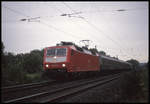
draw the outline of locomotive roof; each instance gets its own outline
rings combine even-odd
[[[97,53],[90,50],[86,47],[80,47],[74,43],[72,42],[67,42],[61,41],[61,43],[56,45],[59,46],[67,46],[71,48],[80,52],[81,52],[92,55],[97,55],[98,57],[98,54]]]
[[[131,64],[122,60],[120,60],[110,57],[102,55],[99,56],[102,58],[104,58],[110,60],[119,62],[129,64]]]
[[[68,45],[66,46],[57,46],[45,47],[48,48],[64,48],[69,47],[73,49],[75,49],[73,45]]]

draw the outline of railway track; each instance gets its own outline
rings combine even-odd
[[[11,99],[5,100],[4,101],[5,103],[18,102],[36,102],[40,103],[49,102],[55,102],[60,99],[61,99],[70,95],[73,95],[82,91],[84,91],[97,86],[103,85],[110,82],[111,81],[115,80],[120,77],[121,74],[114,74],[116,75],[111,75],[98,78],[84,79],[76,81],[68,82],[64,83],[60,83],[56,85],[52,86],[50,86],[44,91],[38,92],[28,95],[24,96]]]
[[[32,83],[19,85],[6,87],[1,88],[3,94],[4,93],[11,92],[19,90],[24,90],[25,89],[37,87],[51,83],[56,82],[53,80],[48,80],[50,81],[45,81],[38,83],[40,82],[36,83]]]
[[[38,83],[40,82],[36,83],[32,83],[19,85],[6,87],[1,88],[2,94],[2,101],[6,101],[5,100],[13,98],[17,96],[17,94],[21,95],[18,93],[28,92],[34,90],[32,89],[38,90],[38,89],[43,87],[46,86],[51,85],[57,83],[57,81],[53,80],[47,80],[49,81],[45,81]]]

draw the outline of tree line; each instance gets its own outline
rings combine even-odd
[[[2,62],[1,60],[2,68],[1,67],[2,75],[2,85],[9,85],[11,83],[26,83],[31,82],[31,78],[30,80],[27,76],[27,74],[31,74],[40,73],[42,72],[43,54],[44,49],[40,50],[33,50],[29,53],[24,53],[23,55],[23,53],[15,55],[13,53],[9,52],[4,52],[4,48],[5,48],[3,44],[3,42],[1,42],[1,50]]]
[[[5,52],[4,49],[5,47],[2,41],[1,44],[1,53],[2,59],[1,63],[2,65],[1,69],[2,73],[2,85],[6,86],[10,84],[11,83],[26,83],[34,81],[28,76],[36,73],[40,73],[40,75],[42,74],[43,60],[44,49],[39,50],[37,49],[30,51],[30,53],[21,53],[16,55],[10,52]],[[135,66],[133,67],[137,67],[139,64],[139,62],[137,60],[132,59],[130,60],[127,61],[131,63]],[[103,51],[100,51],[101,54],[105,55],[107,54]],[[91,50],[96,51],[98,50],[91,49]],[[34,78],[37,79],[39,78]]]

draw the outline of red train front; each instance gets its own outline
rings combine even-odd
[[[43,66],[45,71],[49,73],[49,75],[55,76],[56,77],[65,73],[77,72],[94,71],[99,71],[100,69],[99,59],[98,55],[95,54],[94,56],[91,52],[91,51],[86,50],[82,48],[78,47],[74,45],[57,45],[59,46],[49,47],[45,48],[44,53],[44,57]]]
[[[67,69],[69,61],[69,56],[68,58],[69,54],[69,47],[61,46],[53,46],[55,47],[51,47],[45,48],[44,53],[44,61],[43,66],[44,64],[44,70],[50,70],[48,71],[53,70],[55,70],[60,71],[58,70],[63,71],[61,70],[65,71]]]

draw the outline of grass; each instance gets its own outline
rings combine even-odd
[[[38,82],[42,80],[41,75],[42,77],[41,73],[35,73],[31,74],[26,74],[27,79],[28,81],[26,82]]]

